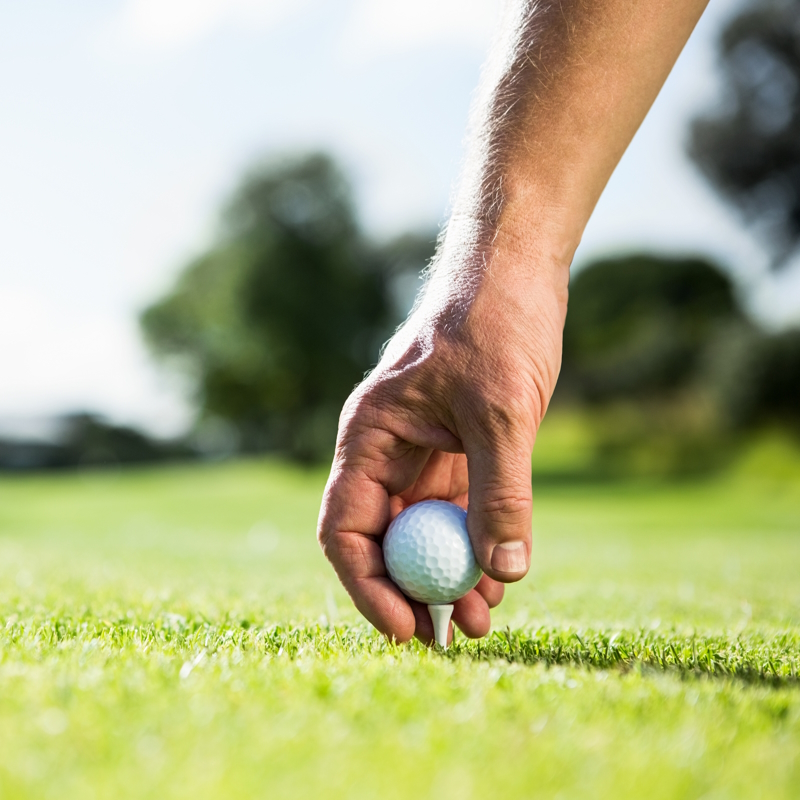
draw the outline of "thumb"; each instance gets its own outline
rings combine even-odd
[[[522,579],[529,569],[531,546],[532,491],[531,484],[531,450],[524,441],[512,442],[505,440],[502,445],[482,446],[467,454],[469,477],[469,498],[467,526],[476,557],[484,572],[493,579],[504,582],[512,582]]]

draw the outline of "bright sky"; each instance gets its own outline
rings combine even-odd
[[[162,432],[175,431],[189,418],[175,381],[156,370],[139,340],[136,312],[166,288],[186,258],[201,249],[213,233],[215,212],[245,167],[258,156],[279,150],[328,149],[340,157],[353,174],[366,226],[379,237],[442,220],[458,170],[470,100],[494,27],[499,0],[180,0],[33,0],[0,4],[0,418],[30,417],[88,408]],[[766,256],[731,211],[722,206],[682,154],[687,121],[715,97],[714,41],[721,23],[736,7],[736,0],[714,0],[669,81],[610,184],[587,231],[576,263],[598,254],[643,247],[670,252],[702,252],[717,257],[741,274],[759,275]],[[763,282],[751,291],[752,303],[771,320],[797,318],[800,311],[800,268],[791,278]]]

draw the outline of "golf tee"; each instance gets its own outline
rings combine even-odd
[[[446,649],[448,636],[449,624],[454,607],[452,604],[428,605],[428,610],[431,617],[434,629],[435,642]]]

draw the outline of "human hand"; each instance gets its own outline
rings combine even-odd
[[[708,0],[679,0],[658,6],[644,0],[608,0],[600,4],[562,2],[509,4],[503,32],[489,59],[474,116],[471,143],[443,246],[419,307],[390,344],[377,368],[349,399],[342,413],[336,452],[317,528],[320,544],[360,611],[380,630],[402,642],[413,635],[430,642],[433,629],[424,606],[408,601],[386,575],[380,541],[391,519],[409,504],[428,498],[448,499],[468,507],[467,526],[477,559],[486,574],[474,591],[455,604],[453,619],[467,636],[481,636],[489,630],[489,608],[501,601],[504,583],[521,579],[529,567],[531,503],[530,458],[536,434],[558,377],[570,262],[602,189],[648,110]]]
[[[498,257],[483,266],[480,279],[461,288],[451,282],[452,271],[442,268],[434,275],[420,307],[389,344],[377,368],[350,396],[341,415],[336,452],[320,515],[317,538],[359,611],[381,632],[402,642],[415,635],[427,644],[433,640],[433,627],[425,605],[406,598],[386,574],[380,540],[391,520],[408,505],[431,498],[448,500],[468,509],[467,526],[477,559],[485,574],[475,589],[454,604],[453,620],[468,638],[483,637],[490,629],[490,609],[502,601],[505,583],[520,580],[529,569],[531,545],[531,493],[530,460],[536,433],[553,390],[560,365],[562,331],[566,312],[566,271],[533,266],[517,278]]]

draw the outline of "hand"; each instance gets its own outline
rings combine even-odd
[[[553,390],[560,365],[562,329],[566,312],[566,272],[525,268],[522,278],[510,278],[499,256],[483,268],[480,279],[464,289],[452,286],[451,270],[438,269],[426,291],[425,301],[391,342],[375,371],[349,398],[342,412],[335,457],[323,500],[318,529],[319,543],[360,612],[380,631],[402,643],[415,635],[427,644],[433,641],[433,627],[425,606],[405,597],[386,575],[380,540],[391,520],[408,505],[431,498],[448,500],[468,509],[467,528],[484,576],[475,589],[454,604],[453,620],[468,638],[482,637],[490,630],[490,609],[502,601],[505,583],[520,580],[529,570],[531,547],[531,490],[530,461],[536,433]]]
[[[523,578],[530,563],[531,480],[529,456],[558,375],[567,296],[568,268],[599,195],[655,97],[708,0],[677,0],[661,5],[641,0],[607,0],[599,4],[579,2],[510,3],[504,33],[489,59],[473,121],[473,135],[442,248],[420,306],[391,342],[374,373],[352,394],[342,413],[336,453],[322,505],[318,534],[323,549],[360,611],[380,630],[402,642],[413,635],[430,642],[433,630],[425,608],[407,600],[387,577],[379,541],[392,518],[409,504],[428,498],[449,499],[468,508],[467,525],[476,556],[486,575],[473,592],[455,604],[454,621],[467,636],[483,636],[490,627],[489,609],[502,599],[503,583]]]

